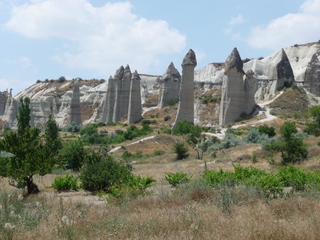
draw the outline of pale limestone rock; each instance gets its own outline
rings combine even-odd
[[[102,117],[102,122],[107,122],[105,123],[111,122],[113,121],[113,117],[115,102],[115,80],[110,76],[109,80],[108,81],[108,89],[106,93],[106,97],[105,104]]]
[[[82,125],[81,114],[80,99],[79,80],[77,79],[74,84],[74,86],[72,94],[70,106],[68,112],[67,124],[75,123],[80,126]]]
[[[160,91],[160,95],[159,106],[162,110],[163,107],[170,105],[168,104],[170,100],[178,100],[179,98],[179,91],[181,79],[181,75],[175,67],[173,63],[171,62],[166,72],[159,80],[160,86],[161,84]]]
[[[225,76],[223,80],[221,101],[219,121],[219,125],[225,125],[233,122],[243,113],[246,108],[247,110],[246,103],[246,98],[244,86],[244,77],[243,64],[237,49],[235,47],[234,49],[227,59],[225,63]]]
[[[141,96],[140,83],[141,79],[136,70],[133,74],[131,81],[130,90],[129,102],[128,113],[128,118],[127,123],[130,124],[136,123],[140,121],[142,118],[142,111]]]
[[[115,76],[114,74],[115,88],[115,101],[114,105],[113,122],[118,122],[121,118],[122,117],[120,112],[121,112],[122,91],[122,81],[124,73],[124,68],[122,65],[116,72]]]
[[[121,96],[122,96],[120,107],[120,116],[122,117],[127,114],[128,114],[129,103],[130,91],[130,87],[132,75],[129,65],[127,65],[124,70],[124,73],[122,81],[122,92]]]
[[[311,93],[317,95],[315,96],[320,96],[320,62],[318,58],[317,54],[314,54],[311,59],[307,66],[305,76],[305,86],[307,90]]]
[[[182,64],[181,63],[182,69],[182,78],[180,86],[179,97],[179,105],[177,114],[173,127],[175,127],[178,122],[181,121],[186,120],[191,123],[194,123],[194,69],[197,65],[196,56],[193,50],[191,49],[190,49],[184,58]]]

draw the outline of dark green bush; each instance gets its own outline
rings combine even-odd
[[[153,154],[153,156],[158,156],[166,154],[165,153],[165,151],[161,150],[155,150]]]
[[[188,149],[185,145],[185,144],[181,142],[178,142],[174,144],[173,149],[174,153],[178,154],[177,155],[177,160],[180,160],[186,158],[188,155]]]
[[[168,105],[171,106],[172,106],[179,102],[179,100],[177,99],[172,99],[168,100]]]
[[[109,192],[112,187],[119,187],[128,183],[132,177],[132,166],[124,162],[120,162],[116,161],[110,156],[100,153],[92,152],[86,159],[86,161],[80,173],[81,186],[86,190],[94,192],[99,191]]]
[[[171,119],[172,118],[168,115],[164,117],[164,121],[167,121]]]
[[[275,130],[275,128],[274,127],[270,127],[266,125],[262,125],[264,126],[259,126],[258,129],[260,133],[262,133],[266,134],[270,137],[274,137],[276,135]]]
[[[200,126],[194,125],[190,123],[186,120],[183,120],[178,122],[173,130],[173,134],[176,135],[184,135],[191,134],[197,137],[199,137],[201,134],[202,128]]]

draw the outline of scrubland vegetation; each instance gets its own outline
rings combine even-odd
[[[319,239],[320,207],[320,186],[319,107],[311,107],[308,118],[276,119],[271,123],[248,127],[233,128],[229,126],[223,140],[214,135],[219,130],[192,125],[185,121],[180,122],[175,129],[171,130],[170,123],[174,117],[165,112],[158,115],[154,114],[139,124],[129,126],[119,123],[95,124],[80,128],[74,124],[59,132],[54,120],[50,118],[42,132],[29,126],[28,118],[19,120],[23,123],[18,129],[19,134],[7,128],[0,143],[1,150],[0,175],[4,177],[0,179],[0,239]],[[8,148],[6,142],[13,139],[21,142],[13,148]],[[25,180],[32,180],[32,189],[39,189],[39,194],[27,189],[30,184]],[[26,101],[24,107],[21,111],[27,111],[28,101]],[[27,146],[23,152],[19,146]],[[37,166],[31,163],[36,158]],[[142,141],[146,137],[153,137],[148,140]]]

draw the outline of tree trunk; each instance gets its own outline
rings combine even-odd
[[[33,194],[39,193],[39,189],[37,185],[33,182],[33,176],[29,176],[25,178],[25,179],[27,183],[27,193],[28,195]]]

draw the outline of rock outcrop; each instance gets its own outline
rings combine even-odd
[[[122,65],[116,72],[115,76],[114,74],[115,88],[115,101],[114,105],[113,122],[118,122],[121,118],[121,110],[122,92],[122,81],[124,73],[124,68]]]
[[[140,121],[142,118],[142,113],[141,96],[140,83],[141,79],[136,70],[133,74],[131,81],[130,90],[129,102],[128,113],[128,118],[127,123],[130,124],[136,123]]]
[[[178,101],[179,97],[179,93],[181,78],[181,76],[179,72],[175,67],[173,63],[171,62],[166,72],[159,80],[160,85],[159,102],[159,106],[161,109],[166,106],[168,106],[170,101]]]
[[[82,123],[81,114],[80,99],[79,82],[78,78],[75,82],[72,94],[71,101],[68,113],[67,124],[68,125],[72,123],[74,123],[81,127]]]
[[[255,103],[253,98],[254,94],[254,83],[253,72],[251,71],[248,72],[248,77],[244,80],[245,74],[243,68],[243,64],[238,51],[235,47],[234,49],[227,59],[225,63],[225,76],[223,80],[219,120],[219,125],[225,125],[233,122],[243,114],[250,114],[253,110]]]
[[[186,120],[191,123],[194,123],[194,70],[197,64],[196,56],[194,50],[190,49],[184,58],[181,65],[182,67],[182,78],[180,86],[179,97],[179,105],[178,110],[175,121],[173,125],[174,128],[178,122],[181,121]]]
[[[308,63],[305,74],[305,80],[304,85],[307,90],[311,93],[315,94],[316,96],[320,96],[320,62],[318,57],[315,53],[312,57],[310,62]]]

